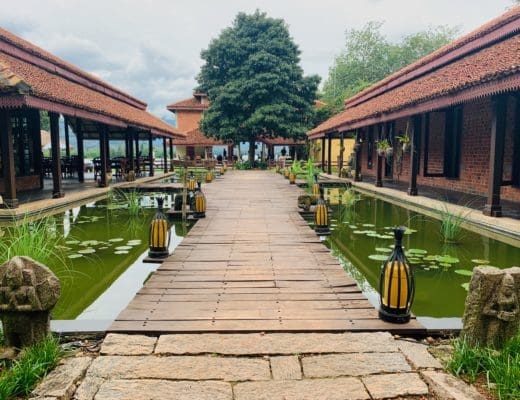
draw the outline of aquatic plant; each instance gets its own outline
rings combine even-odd
[[[56,219],[50,215],[33,221],[26,214],[22,220],[9,227],[6,227],[4,236],[0,242],[0,263],[3,263],[15,256],[27,256],[45,265],[56,264],[56,261],[63,266],[67,265],[64,255],[64,250],[62,246],[62,236],[58,229]]]
[[[315,173],[314,161],[311,157],[307,160],[306,167],[306,174],[307,192],[310,193],[312,192],[312,188],[314,181],[314,176],[316,172]]]
[[[50,336],[41,342],[33,346],[24,349],[13,363],[4,370],[0,376],[0,399],[10,399],[28,395],[36,384],[36,382],[44,376],[57,365],[63,353],[59,346],[58,340]]]
[[[303,173],[303,169],[299,161],[295,160],[294,160],[291,167],[292,172],[297,175]]]
[[[468,219],[469,214],[472,210],[462,210],[457,212],[450,210],[446,202],[439,211],[441,222],[441,226],[440,230],[441,236],[446,243],[458,243],[462,239],[463,233],[462,224],[466,222]]]
[[[128,214],[131,218],[137,216],[142,213],[142,209],[140,204],[141,196],[139,192],[135,189],[127,191],[122,191],[121,194],[123,201],[126,206]]]

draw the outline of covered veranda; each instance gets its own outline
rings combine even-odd
[[[71,179],[81,184],[90,177],[85,172],[85,140],[96,140],[99,145],[99,157],[93,159],[93,184],[105,188],[112,180],[132,179],[145,173],[150,176],[154,176],[153,143],[154,138],[162,138],[164,154],[162,168],[166,173],[170,168],[167,147],[170,146],[169,157],[172,158],[172,138],[184,136],[167,124],[147,112],[145,103],[133,97],[5,30],[0,29],[0,190],[3,208],[16,208],[20,199],[42,198],[37,192],[46,192],[46,187],[53,186],[49,193],[52,198],[62,198],[68,186],[78,191],[78,184],[68,185],[63,182]],[[44,115],[48,115],[50,135],[50,158],[43,157],[41,138],[41,128]],[[109,143],[117,140],[124,144],[124,154],[111,157]],[[64,126],[65,150],[63,155],[60,146],[60,117]],[[139,149],[142,142],[148,145],[148,156],[141,155]],[[71,153],[70,134],[75,135],[77,147]],[[52,178],[52,186],[45,178]]]

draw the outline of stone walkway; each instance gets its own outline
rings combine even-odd
[[[33,395],[39,400],[165,400],[331,400],[399,398],[404,399],[484,399],[475,390],[442,371],[441,363],[429,353],[426,345],[410,340],[395,340],[388,332],[369,333],[313,333],[193,334],[178,334],[155,337],[139,335],[109,334],[105,339],[98,357],[73,357],[65,359],[35,390]]]

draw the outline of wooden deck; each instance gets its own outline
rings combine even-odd
[[[130,304],[120,314],[108,330],[114,332],[146,332],[150,333],[183,332],[258,332],[279,331],[293,332],[389,330],[393,332],[420,333],[425,330],[416,320],[404,325],[388,324],[378,319],[377,312],[361,292],[353,279],[346,274],[340,265],[298,213],[297,197],[302,191],[278,175],[263,171],[231,171],[221,181],[203,186],[208,205],[207,217],[196,224],[183,241],[137,294]]]

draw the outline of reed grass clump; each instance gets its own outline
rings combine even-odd
[[[58,262],[63,265],[66,265],[62,243],[62,236],[58,229],[57,220],[51,216],[45,217],[35,220],[31,220],[27,215],[22,220],[9,227],[4,228],[4,233],[0,245],[0,263],[3,263],[15,256],[27,256],[43,264],[48,265]]]
[[[475,382],[481,376],[492,393],[493,391],[500,400],[514,400],[520,398],[520,333],[509,341],[499,350],[487,347],[471,346],[466,339],[462,338],[456,339],[453,344],[453,352],[452,357],[447,366],[448,370],[456,376],[462,376],[471,382]]]
[[[445,204],[439,211],[441,222],[441,226],[440,230],[441,236],[445,243],[457,243],[461,241],[463,236],[463,230],[462,226],[468,219],[470,211],[463,210],[458,212],[450,210],[447,204]]]
[[[58,340],[50,336],[41,342],[33,346],[23,349],[16,360],[9,365],[5,364],[5,368],[0,374],[0,400],[6,400],[28,395],[32,390],[37,382],[56,366],[63,354],[59,346]]]

